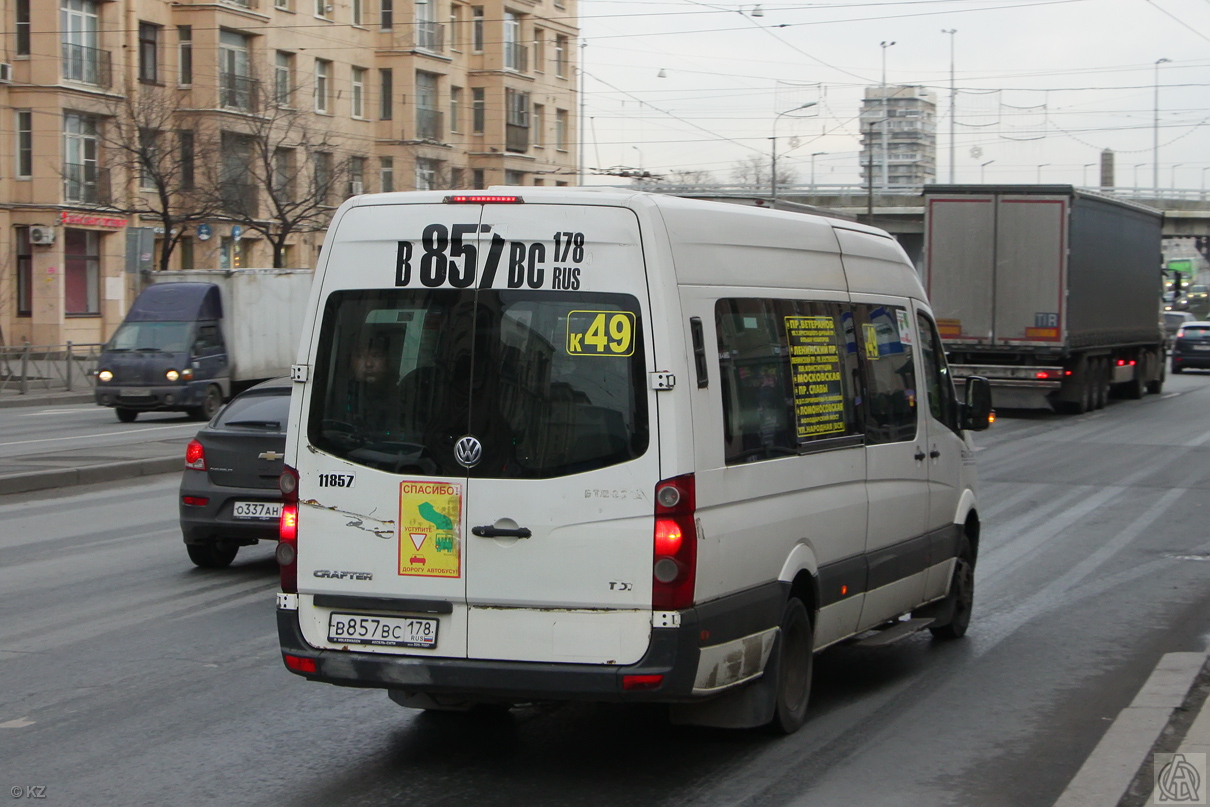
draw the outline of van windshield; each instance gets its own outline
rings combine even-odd
[[[547,478],[605,467],[641,456],[648,448],[648,416],[639,302],[631,295],[579,292],[479,290],[414,290],[337,291],[328,298],[322,322],[307,435],[314,446],[352,462],[397,473],[448,476]],[[482,459],[468,470],[455,461],[454,444],[465,435],[477,437],[483,446]]]
[[[190,322],[126,322],[121,325],[105,348],[109,351],[134,351],[180,353],[186,352],[189,348],[191,330],[194,323]]]

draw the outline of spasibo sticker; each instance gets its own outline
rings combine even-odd
[[[548,256],[547,242],[510,240],[495,232],[489,224],[455,224],[450,226],[434,222],[424,228],[420,241],[398,241],[394,284],[399,287],[416,286],[431,288],[450,286],[457,288],[487,288],[580,290],[582,264],[585,259],[585,235],[581,232],[559,232],[552,235],[553,249]]]

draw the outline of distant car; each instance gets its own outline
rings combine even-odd
[[[1166,311],[1163,315],[1163,325],[1167,344],[1170,349],[1180,327],[1187,323],[1196,321],[1196,317],[1188,312],[1178,311]]]
[[[1171,355],[1172,373],[1179,373],[1188,368],[1197,368],[1210,369],[1210,321],[1194,321],[1182,325],[1177,332]]]
[[[180,488],[180,523],[189,558],[200,568],[222,568],[231,564],[241,546],[254,545],[261,540],[277,540],[281,501],[278,482],[283,466],[291,382],[284,378],[264,382],[235,397],[199,432],[186,448],[186,464]]]

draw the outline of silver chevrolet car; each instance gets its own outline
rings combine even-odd
[[[233,398],[188,444],[179,500],[181,530],[190,559],[201,568],[222,568],[231,564],[240,547],[277,539],[282,497],[277,484],[282,471],[291,386],[288,378],[266,381]]]

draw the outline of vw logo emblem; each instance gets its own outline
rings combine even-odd
[[[470,468],[477,464],[480,460],[482,456],[482,446],[479,440],[469,435],[459,439],[455,446],[455,457],[458,463],[465,467]]]

